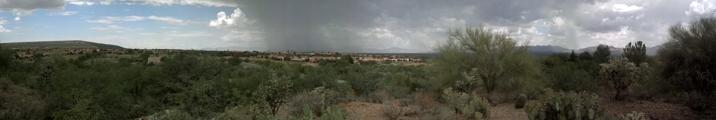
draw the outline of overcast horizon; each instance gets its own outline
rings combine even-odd
[[[442,1],[424,0],[0,0],[0,42],[21,42],[59,40],[82,40],[116,45],[131,48],[190,49],[221,50],[298,51],[375,52],[432,52],[438,44],[447,41],[447,30],[469,26],[481,26],[497,31],[509,33],[510,37],[521,43],[532,45],[552,45],[575,49],[604,44],[622,48],[627,42],[644,41],[649,47],[666,43],[668,36],[668,28],[674,25],[686,23],[701,17],[714,15],[716,0],[535,0],[531,1],[515,0],[446,0]]]

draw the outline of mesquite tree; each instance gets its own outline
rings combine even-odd
[[[487,29],[477,28],[467,28],[464,30],[454,30],[449,32],[449,40],[447,44],[440,47],[439,50],[440,55],[436,60],[436,66],[442,69],[439,71],[448,75],[456,75],[446,79],[463,79],[456,82],[459,83],[469,83],[466,88],[471,88],[465,92],[473,90],[472,88],[484,87],[487,92],[490,93],[500,86],[505,85],[516,80],[527,80],[534,75],[539,73],[539,68],[528,52],[526,47],[517,45],[517,42],[510,38],[504,33],[496,33]],[[455,73],[465,73],[463,74],[453,74]]]

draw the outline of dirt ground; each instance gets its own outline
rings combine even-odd
[[[361,102],[349,102],[347,103],[342,103],[338,105],[342,107],[347,111],[348,115],[348,119],[353,120],[388,120],[383,111],[384,109],[384,104]],[[526,112],[522,109],[515,109],[513,104],[499,104],[491,107],[490,112],[490,120],[526,120],[527,116]],[[417,120],[421,118],[409,114],[400,117],[399,120]],[[414,108],[410,106],[407,106],[402,108],[407,110],[406,114],[412,112]]]
[[[690,120],[695,119],[696,116],[692,110],[685,106],[677,104],[666,103],[662,102],[640,101],[616,101],[608,99],[605,99],[600,102],[600,104],[602,107],[608,114],[616,116],[628,113],[632,111],[636,111],[645,113],[648,116],[653,120]]]
[[[617,116],[634,111],[638,111],[644,113],[654,120],[689,120],[697,118],[692,110],[682,105],[661,102],[641,101],[615,101],[606,99],[601,101],[601,105],[608,115]],[[388,120],[384,113],[384,105],[379,103],[357,102],[340,103],[339,106],[343,107],[347,111],[349,120]],[[506,103],[490,107],[490,120],[527,120],[527,113],[522,109],[518,109],[514,108],[514,104]],[[420,118],[415,115],[405,114],[398,119],[403,120],[416,120]],[[402,108],[409,112],[416,112],[415,108],[410,106],[406,106]]]

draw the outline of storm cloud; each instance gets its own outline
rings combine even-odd
[[[643,41],[650,45],[657,45],[663,43],[669,26],[707,15],[713,12],[713,1],[707,0],[684,1],[680,0],[542,0],[527,1],[521,0],[445,0],[441,1],[427,0],[296,0],[290,1],[278,0],[238,1],[238,6],[248,20],[254,21],[253,28],[261,33],[266,46],[270,50],[320,51],[405,52],[430,52],[437,45],[446,40],[447,30],[468,26],[482,26],[498,31],[509,32],[511,36],[522,43],[528,43],[534,45],[557,45],[569,48],[578,48],[604,44],[615,46],[623,46],[626,42]]]
[[[149,19],[176,25],[192,26],[192,23],[204,23],[198,28],[208,28],[197,32],[213,34],[203,38],[205,46],[219,44],[222,48],[231,48],[237,50],[306,51],[373,52],[433,52],[437,46],[446,41],[448,30],[466,27],[483,27],[506,33],[522,44],[537,45],[555,45],[574,49],[594,46],[600,44],[605,44],[619,47],[634,41],[644,41],[649,47],[667,42],[669,26],[685,23],[700,17],[713,16],[716,9],[716,0],[220,0],[0,0],[0,11],[14,13],[12,17],[0,18],[4,20],[0,27],[6,33],[11,33],[16,27],[8,27],[21,22],[19,18],[39,9],[65,9],[64,5],[87,6],[108,6],[117,5],[153,7],[170,6],[192,6],[185,8],[192,9],[211,8],[216,11],[208,12],[212,18],[197,18],[198,21],[177,19],[184,16],[143,15]],[[94,23],[123,22],[117,21],[100,20],[113,16],[99,16],[86,21]],[[207,14],[202,11],[194,14]],[[15,16],[15,21],[10,20]]]

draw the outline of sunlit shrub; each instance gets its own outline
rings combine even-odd
[[[272,114],[276,114],[280,106],[282,106],[286,101],[286,100],[291,93],[291,89],[292,85],[291,81],[282,77],[278,78],[273,78],[269,80],[264,82],[254,91],[253,95],[255,99],[254,104],[265,105],[266,109],[270,109]]]
[[[334,105],[337,101],[337,97],[338,93],[332,90],[323,87],[319,87],[312,90],[312,91],[300,93],[292,98],[287,104],[289,105],[289,112],[294,116],[298,116],[302,115],[306,112],[312,112],[313,115],[318,116],[322,116],[330,106]]]
[[[308,110],[304,110],[306,111],[301,119],[302,120],[345,120],[347,115],[345,111],[342,109],[336,106],[329,106],[331,107],[327,107],[325,112],[323,115],[317,116],[311,112],[309,112]],[[307,109],[309,108],[304,108]]]

